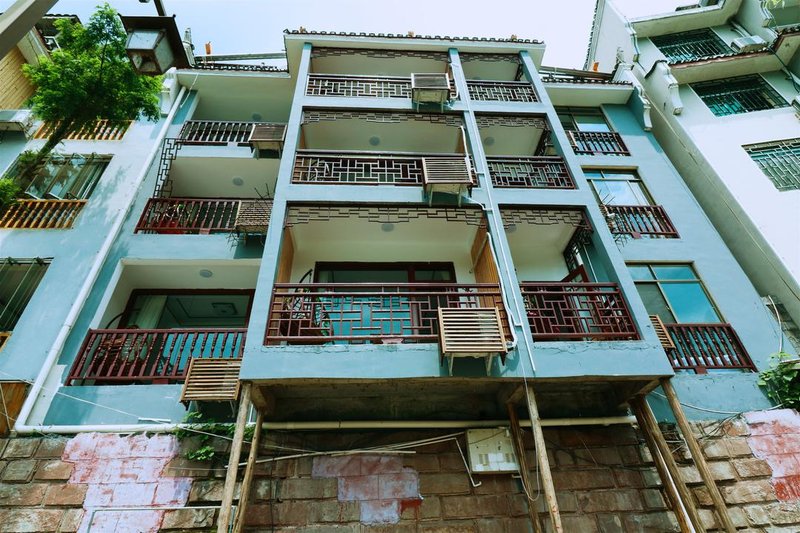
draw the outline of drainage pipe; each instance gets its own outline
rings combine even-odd
[[[18,422],[14,429],[17,433],[30,433],[41,430],[36,426],[28,426],[27,421],[49,374],[55,364],[89,294],[100,273],[121,230],[126,217],[132,207],[139,188],[147,175],[153,162],[161,150],[161,145],[178,110],[186,90],[184,85],[178,94],[155,141],[153,148],[146,158],[141,171],[135,181],[136,185],[136,192],[126,208],[122,210],[116,219],[98,253],[95,261],[87,275],[79,293],[77,294],[60,330],[42,365],[41,369],[32,386],[17,418]]]

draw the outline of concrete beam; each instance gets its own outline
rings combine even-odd
[[[34,26],[47,12],[56,2],[56,0],[19,0],[7,9],[0,17],[0,58],[4,57],[7,53],[13,49],[17,44]]]

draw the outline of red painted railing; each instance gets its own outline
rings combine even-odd
[[[509,157],[494,156],[487,156],[487,162],[492,182],[495,187],[502,188],[539,188],[572,189],[576,188],[575,184],[563,159],[559,156]]]
[[[616,283],[580,283],[545,282],[541,283],[520,283],[529,323],[535,340],[615,340],[638,339],[638,334],[628,308]]]
[[[190,358],[234,359],[242,358],[246,329],[207,329],[127,329],[89,330],[67,379],[66,385],[106,384],[177,383],[184,381]]]
[[[135,229],[135,233],[166,234],[201,234],[233,231],[241,200],[235,199],[180,198],[149,198]]]
[[[508,331],[508,321],[499,286],[490,284],[475,284],[471,285],[424,283],[389,284],[375,283],[347,284],[336,283],[329,284],[314,283],[310,284],[275,284],[264,344],[318,344],[330,342],[355,343],[433,343],[438,341],[438,320],[437,309],[441,307],[460,308],[496,307],[500,310],[505,330]]]
[[[646,236],[668,238],[679,238],[678,233],[663,207],[658,205],[635,205],[631,206],[611,205],[603,206],[608,216],[608,224],[613,234],[629,234],[635,237]]]
[[[620,135],[615,132],[598,132],[566,131],[569,137],[574,151],[577,155],[612,155],[629,156],[630,154]]]
[[[706,373],[710,369],[738,369],[756,371],[755,367],[732,326],[725,323],[690,323],[686,324],[664,324],[675,346],[675,350],[668,350],[668,354],[674,370],[693,370],[697,373]]]

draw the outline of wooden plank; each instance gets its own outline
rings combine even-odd
[[[18,109],[23,107],[25,103],[34,93],[34,88],[30,82],[24,75],[22,71],[22,66],[27,62],[19,49],[15,47],[0,59],[0,109]]]
[[[239,533],[243,530],[246,513],[246,509],[249,501],[252,485],[260,440],[264,418],[264,413],[258,409],[252,440],[250,444],[250,449],[241,488],[239,502],[233,527],[233,533]]]
[[[663,348],[666,350],[674,350],[675,346],[670,335],[669,334],[666,327],[661,319],[659,315],[649,315],[650,320],[661,343]]]
[[[14,425],[26,398],[29,386],[24,382],[0,382],[0,391],[2,399],[0,403],[0,436],[4,437],[7,436]]]
[[[275,283],[289,283],[290,281],[294,252],[293,236],[292,238],[291,228],[286,228],[283,232],[281,248],[278,267]]]
[[[553,533],[563,533],[563,528],[548,458],[538,409],[532,385],[526,385],[527,389],[526,399],[534,437],[534,441],[539,468],[539,472],[551,521],[552,529]]]
[[[713,502],[720,523],[725,529],[727,533],[733,533],[737,530],[729,515],[727,507],[706,461],[701,448],[694,435],[669,378],[661,378],[661,385],[672,411],[684,437],[696,466]]]
[[[524,491],[530,520],[534,533],[542,533],[542,529],[538,518],[538,514],[536,510],[536,502],[531,499],[532,488],[533,486],[531,473],[527,464],[525,449],[515,405],[511,403],[507,403],[512,435],[512,442],[518,462],[521,479],[525,489]]]
[[[706,531],[701,521],[691,493],[688,489],[682,477],[669,447],[647,402],[645,397],[639,396],[631,400],[631,405],[637,412],[637,420],[641,419],[640,426],[644,432],[649,433],[659,454],[663,459],[668,476],[672,479],[679,497],[680,504],[687,514],[693,528],[697,533]]]
[[[217,524],[217,533],[229,533],[229,529],[232,515],[232,508],[236,484],[239,462],[249,408],[250,408],[251,384],[246,382],[242,389],[242,395],[239,406],[234,434],[232,442],[227,472],[221,500],[220,511]]]

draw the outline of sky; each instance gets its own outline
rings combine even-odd
[[[517,37],[543,40],[547,44],[544,65],[582,69],[596,0],[466,0],[458,1],[410,0],[208,0],[162,0],[167,12],[175,15],[180,31],[190,26],[197,55],[204,55],[204,43],[211,41],[214,54],[277,52],[283,51],[283,30],[303,27],[309,30],[384,33],[405,33],[412,31],[419,35],[497,37],[508,38],[514,33]],[[678,6],[696,3],[691,0],[615,0],[615,4],[627,15],[633,17],[672,11]],[[86,21],[100,0],[59,0],[50,13],[76,14]],[[123,15],[156,15],[155,4],[132,0],[108,0]],[[0,0],[0,12],[12,4],[14,0]]]

